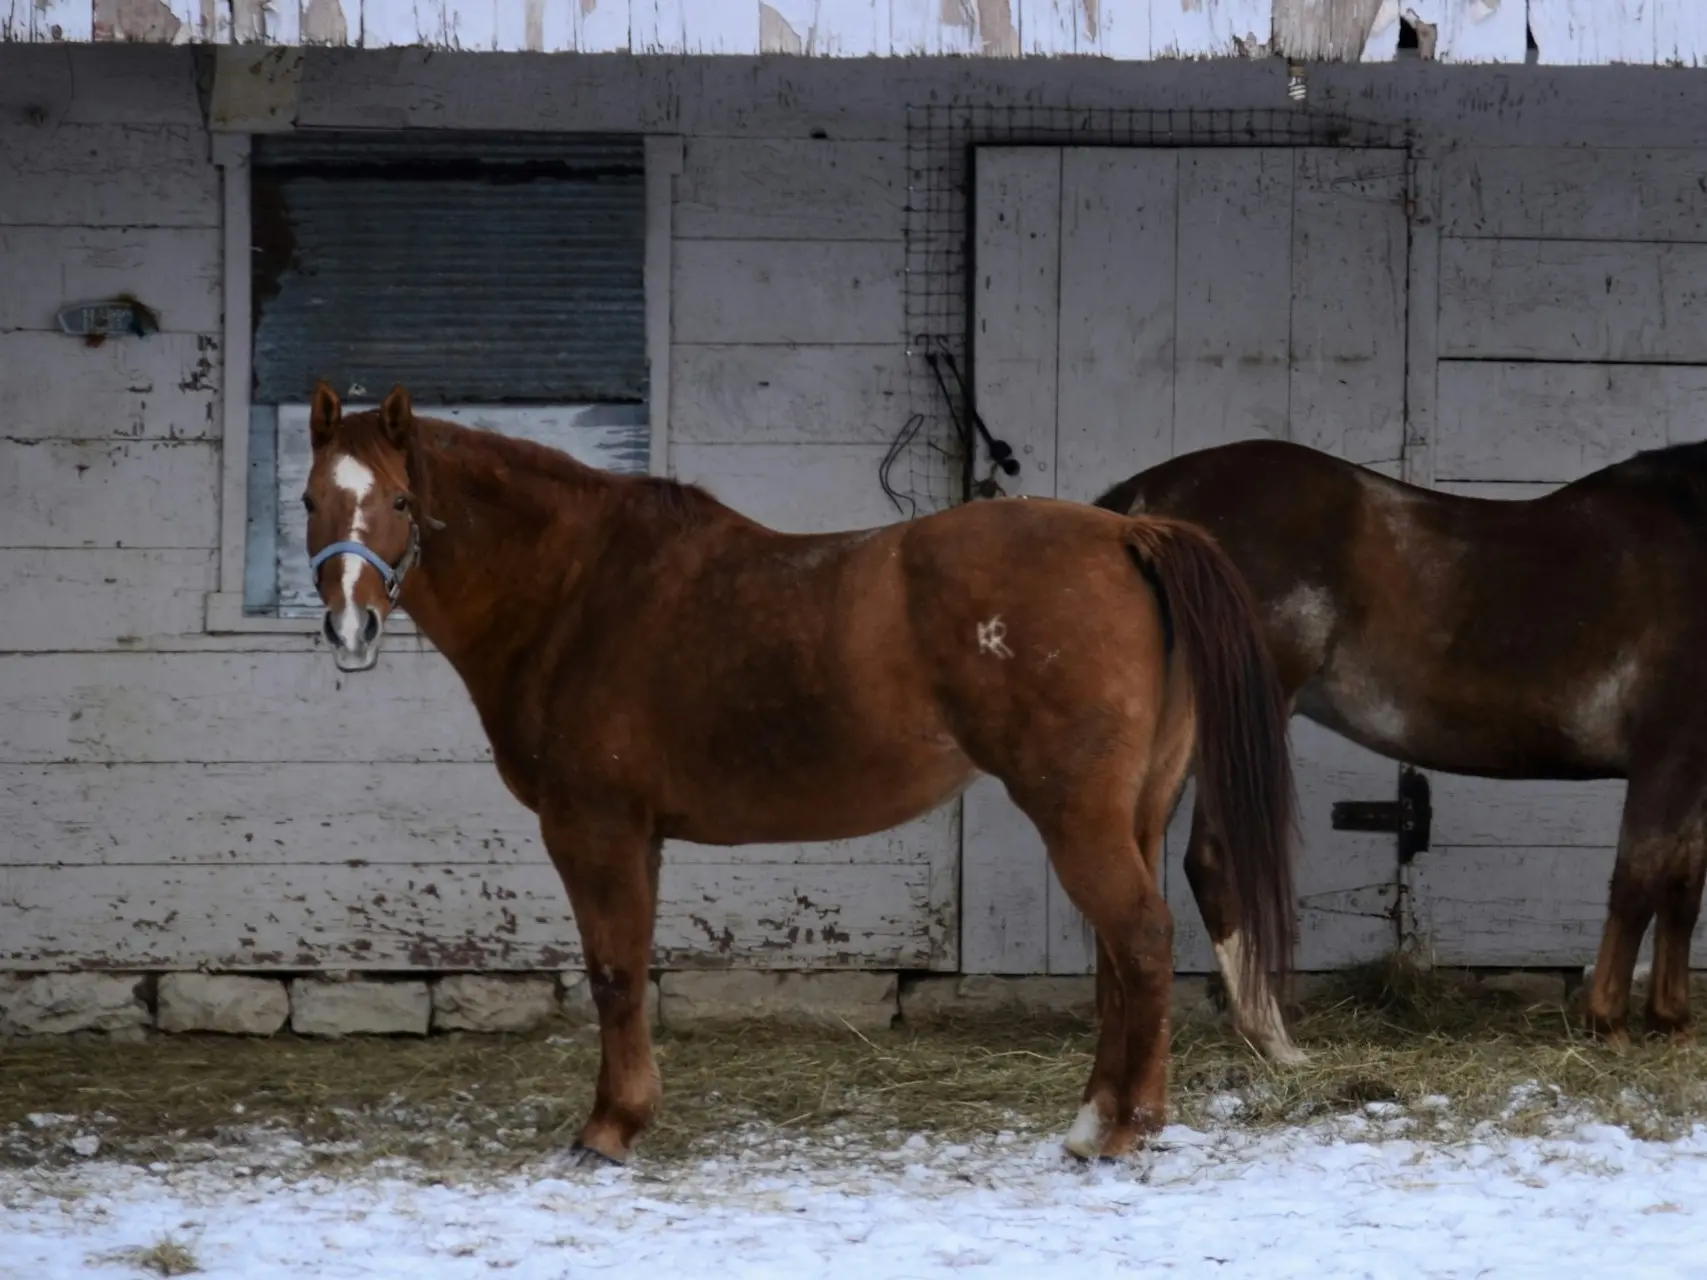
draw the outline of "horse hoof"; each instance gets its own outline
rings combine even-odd
[[[619,1168],[624,1166],[625,1161],[589,1147],[577,1141],[571,1149],[570,1158],[573,1166],[580,1169],[599,1169],[612,1167]]]
[[[1087,1102],[1080,1109],[1064,1141],[1064,1148],[1071,1155],[1082,1161],[1090,1162],[1101,1153],[1105,1136],[1110,1126],[1100,1115],[1094,1103]]]

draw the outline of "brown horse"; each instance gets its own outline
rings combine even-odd
[[[1246,925],[1248,980],[1286,968],[1292,941],[1290,854],[1293,798],[1283,697],[1247,589],[1209,537],[1187,525],[1044,500],[981,503],[884,529],[816,536],[787,536],[742,517],[699,489],[658,478],[611,475],[534,444],[415,415],[401,387],[379,409],[344,417],[337,396],[322,383],[312,402],[307,534],[329,641],[343,670],[373,666],[389,610],[399,603],[460,674],[477,707],[505,784],[539,818],[545,845],[569,896],[600,1021],[602,1064],[580,1151],[622,1161],[662,1097],[644,1006],[664,839],[720,844],[841,839],[889,828],[956,797],[980,772],[996,776],[1042,835],[1063,887],[1094,926],[1105,963],[1097,1054],[1067,1149],[1084,1158],[1122,1154],[1165,1118],[1173,923],[1157,881],[1163,831],[1196,751],[1205,808],[1229,834],[1228,891]]]
[[[1531,501],[1473,499],[1421,489],[1297,444],[1249,440],[1181,456],[1127,479],[1097,500],[1102,508],[1191,520],[1209,529],[1236,563],[1262,605],[1268,643],[1296,711],[1380,754],[1442,772],[1511,779],[1627,779],[1629,783],[1603,936],[1584,1010],[1589,1028],[1619,1043],[1628,1041],[1626,1013],[1638,945],[1654,920],[1655,950],[1645,1021],[1654,1033],[1683,1035],[1688,1025],[1688,954],[1707,869],[1707,718],[1699,710],[1700,661],[1707,648],[1707,621],[1692,607],[1707,591],[1707,444],[1683,445],[1637,455]],[[1235,1024],[1273,1058],[1296,1059],[1272,994],[1236,972],[1244,926],[1227,881],[1230,838],[1201,809],[1194,815],[1185,869],[1225,975]]]

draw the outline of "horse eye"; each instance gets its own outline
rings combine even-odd
[[[406,495],[399,494],[394,500],[394,509],[400,512],[406,510],[408,506],[408,499]]]
[[[307,513],[312,514],[315,510],[315,503],[311,497],[304,495],[302,499],[303,505]]]

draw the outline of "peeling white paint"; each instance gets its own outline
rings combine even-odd
[[[85,43],[98,39],[170,44],[264,42],[511,52],[631,52],[644,55],[965,56],[1089,56],[1123,60],[1261,58],[1273,51],[1304,60],[1389,61],[1395,56],[1402,17],[1433,41],[1420,55],[1454,63],[1522,63],[1533,27],[1543,63],[1707,66],[1707,6],[1692,0],[1387,0],[1374,7],[1295,0],[757,0],[741,4],[706,4],[675,0],[453,0],[423,7],[412,0],[240,0],[219,6],[199,0],[37,0],[28,8],[18,0],[11,21],[0,20],[0,41]]]

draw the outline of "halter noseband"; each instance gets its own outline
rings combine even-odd
[[[341,540],[327,545],[310,560],[309,569],[318,594],[325,600],[319,584],[319,570],[326,561],[338,555],[353,555],[366,562],[378,572],[385,583],[389,604],[394,609],[397,605],[404,578],[419,558],[419,527],[411,519],[409,541],[400,562],[394,567],[363,543],[352,540]]]

